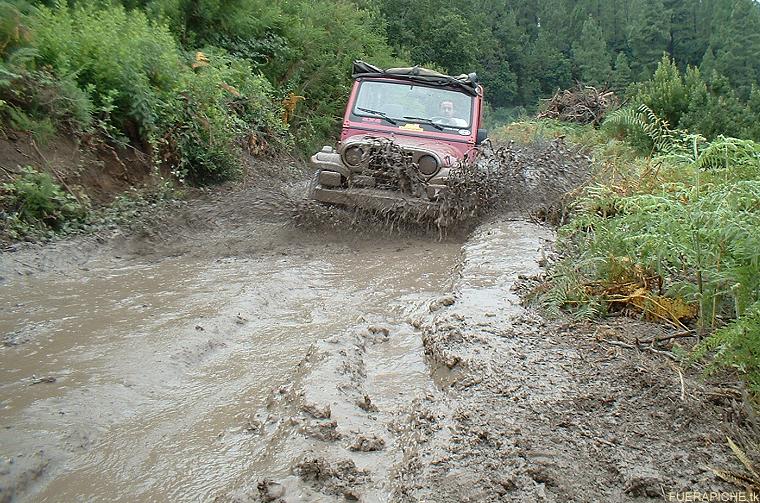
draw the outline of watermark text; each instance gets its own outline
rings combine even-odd
[[[665,500],[671,502],[723,502],[760,503],[760,494],[740,491],[732,492],[712,492],[690,491],[685,491],[681,492],[670,492],[665,495]]]

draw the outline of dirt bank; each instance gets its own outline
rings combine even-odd
[[[148,181],[151,169],[149,155],[131,147],[113,146],[88,135],[80,137],[69,135],[61,135],[53,137],[43,142],[35,141],[31,134],[17,131],[5,131],[0,137],[0,183],[9,181],[14,175],[18,175],[23,167],[32,167],[39,171],[50,173],[56,181],[78,196],[83,196],[97,205],[111,203],[115,197],[131,187],[139,186]]]

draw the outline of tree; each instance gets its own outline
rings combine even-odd
[[[748,99],[753,84],[760,81],[760,6],[752,0],[735,0],[730,16],[725,26],[721,27],[720,33],[723,44],[716,52],[716,68],[720,74],[727,75],[741,97]]]
[[[662,0],[639,0],[635,5],[636,10],[629,33],[628,42],[632,52],[633,60],[631,64],[636,79],[646,79],[651,75],[663,53],[668,49],[669,20],[666,15]]]
[[[747,124],[742,132],[741,137],[753,139],[753,140],[760,143],[760,87],[753,86],[750,93],[750,98],[747,104],[746,110],[747,120]]]
[[[652,78],[646,81],[637,84],[633,98],[634,102],[640,104],[645,104],[654,111],[657,116],[666,120],[673,126],[678,125],[682,114],[686,111],[688,104],[686,88],[678,68],[666,53],[660,61]]]
[[[614,71],[612,72],[610,86],[617,93],[621,93],[632,83],[632,73],[629,65],[627,55],[623,52],[619,52],[615,62]]]
[[[712,45],[709,45],[702,58],[701,63],[699,66],[699,69],[702,75],[710,75],[717,70],[716,66],[715,55],[713,50]]]
[[[687,109],[682,115],[678,124],[680,128],[699,133],[711,140],[721,134],[732,136],[740,136],[744,128],[746,120],[745,108],[737,98],[733,90],[718,89],[710,87],[701,77],[701,73],[697,68],[688,67],[684,80],[687,97]],[[721,81],[720,77],[716,75],[713,80],[717,82]]]
[[[701,23],[699,7],[700,2],[696,0],[664,0],[665,12],[669,19],[669,28],[667,36],[667,51],[682,69],[688,65],[697,65],[704,52],[707,40],[700,37],[698,27]]]
[[[575,64],[579,70],[581,80],[586,83],[593,85],[600,85],[609,81],[611,70],[609,60],[609,55],[603,34],[593,17],[589,16],[584,23],[580,39],[574,43],[572,51]]]
[[[460,14],[452,10],[444,10],[436,13],[427,19],[421,26],[426,34],[425,44],[420,44],[412,48],[411,52],[414,62],[433,62],[438,64],[449,72],[456,74],[461,73],[474,66],[478,48],[475,42],[474,36],[466,19]]]
[[[569,87],[572,77],[570,60],[553,45],[550,34],[542,30],[529,49],[525,59],[526,64],[521,83],[523,103],[535,103],[537,97],[549,95],[560,89]]]

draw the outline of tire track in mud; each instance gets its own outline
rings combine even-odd
[[[405,487],[421,477],[416,470],[431,462],[440,450],[429,450],[433,438],[450,438],[450,431],[440,423],[451,406],[449,390],[456,382],[474,383],[484,366],[494,364],[479,358],[487,338],[478,336],[466,351],[460,333],[444,331],[450,320],[475,320],[483,329],[505,322],[522,312],[517,296],[508,290],[519,274],[538,272],[537,258],[552,233],[527,221],[503,221],[481,226],[464,248],[452,295],[411,300],[400,318],[362,320],[354,326],[313,346],[300,365],[305,371],[290,387],[276,392],[267,408],[256,413],[255,422],[262,438],[259,455],[271,458],[256,464],[279,468],[257,480],[246,482],[228,496],[235,501],[317,501],[321,498],[372,501],[390,501],[401,497]],[[455,307],[461,308],[452,315],[448,314]],[[446,339],[437,338],[446,332]]]
[[[726,424],[720,411],[711,406],[703,383],[687,377],[684,394],[676,369],[666,360],[640,355],[617,355],[599,346],[593,326],[580,329],[547,322],[534,313],[520,309],[512,287],[520,274],[535,274],[541,257],[530,244],[543,233],[529,224],[517,222],[505,227],[503,222],[482,226],[465,247],[461,277],[454,286],[456,302],[439,313],[423,329],[423,343],[432,367],[448,378],[439,383],[445,391],[444,400],[421,402],[410,416],[419,423],[416,428],[431,432],[410,460],[398,468],[401,478],[390,499],[394,501],[460,502],[465,501],[638,501],[680,491],[731,491],[730,487],[716,480],[707,467],[732,463],[723,446],[725,435],[736,426]],[[516,252],[526,262],[514,268],[504,251]],[[653,330],[653,326],[621,323],[619,330]],[[492,300],[503,299],[511,308],[498,310]]]
[[[710,405],[703,383],[686,376],[687,395],[682,396],[678,374],[667,361],[646,356],[614,355],[598,345],[592,330],[550,323],[522,307],[512,287],[521,275],[538,274],[551,231],[523,220],[501,217],[479,226],[464,246],[451,295],[412,302],[404,319],[360,321],[353,327],[313,346],[300,365],[303,372],[292,385],[275,393],[268,407],[256,415],[260,438],[260,456],[269,456],[268,466],[277,468],[244,481],[224,499],[235,501],[361,501],[365,502],[556,501],[640,501],[683,490],[731,490],[713,477],[706,466],[732,464],[722,445],[727,428],[720,412]],[[400,361],[393,371],[381,377],[385,369]]]

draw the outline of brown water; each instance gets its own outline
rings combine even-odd
[[[305,352],[315,341],[336,335],[361,321],[379,318],[402,325],[412,310],[448,289],[461,244],[411,239],[377,240],[366,238],[352,241],[329,240],[283,249],[260,256],[208,257],[201,253],[150,261],[142,259],[95,258],[83,268],[12,277],[0,286],[0,331],[7,346],[0,348],[0,453],[3,457],[0,478],[6,498],[16,490],[26,501],[198,501],[214,499],[240,480],[278,471],[274,457],[252,455],[259,447],[257,437],[248,431],[252,414],[265,406],[273,390],[292,383]],[[408,325],[405,334],[372,372],[373,379],[393,396],[408,385],[403,379],[425,384],[427,376],[416,335]]]

